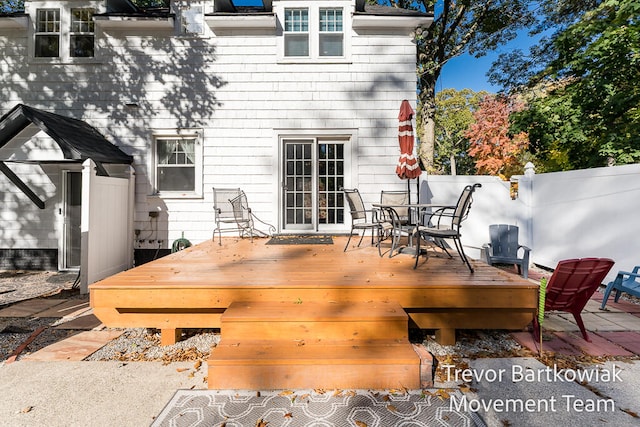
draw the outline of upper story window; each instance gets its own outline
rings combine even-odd
[[[284,30],[285,56],[290,57],[300,56],[305,57],[309,57],[309,14],[308,9],[285,9],[285,23]]]
[[[70,57],[94,57],[94,40],[95,36],[94,32],[93,9],[71,9],[70,49]]]
[[[64,60],[70,58],[94,58],[95,32],[93,19],[94,9],[90,8],[52,9],[45,9],[37,9],[35,14],[33,54],[35,58],[56,58]]]
[[[37,11],[35,41],[35,57],[59,57],[60,35],[60,9],[40,9]]]
[[[342,9],[324,8],[320,8],[319,35],[319,56],[343,56],[343,42],[344,38],[343,33],[343,16]]]
[[[337,60],[342,61],[347,59],[349,52],[349,45],[348,40],[345,36],[350,30],[350,22],[344,20],[347,3],[342,7],[336,7],[336,1],[329,2],[315,1],[312,7],[307,3],[292,1],[278,15],[282,22],[283,32],[281,51],[281,57],[283,61],[317,61],[324,62]]]

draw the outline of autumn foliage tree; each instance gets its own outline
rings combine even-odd
[[[498,175],[507,180],[512,174],[522,173],[523,167],[521,159],[528,146],[528,137],[524,131],[512,136],[509,131],[510,126],[509,117],[511,113],[522,110],[524,105],[513,98],[499,96],[487,96],[480,102],[479,107],[474,113],[475,122],[469,128],[466,135],[470,142],[468,154],[475,159],[476,170],[479,174]]]

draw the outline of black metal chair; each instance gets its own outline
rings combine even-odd
[[[429,240],[433,239],[434,243],[446,252],[449,257],[452,257],[447,249],[443,239],[449,239],[453,240],[456,248],[462,260],[473,274],[474,271],[464,251],[461,241],[461,235],[460,231],[462,223],[467,217],[473,200],[473,194],[476,189],[481,187],[481,184],[478,183],[465,186],[455,206],[448,206],[439,208],[432,212],[425,211],[421,214],[421,218],[419,224],[414,230],[417,235],[416,260],[413,269],[417,268],[418,263],[421,253],[420,245],[422,240]]]
[[[484,244],[482,248],[486,261],[488,265],[503,264],[516,265],[518,269],[518,273],[522,275],[523,278],[528,279],[529,258],[531,249],[523,245],[519,245],[518,238],[519,230],[518,226],[505,224],[494,224],[489,226],[490,243]],[[518,256],[520,252],[522,256]]]
[[[388,232],[393,229],[393,225],[389,222],[381,220],[379,216],[378,211],[365,209],[364,203],[358,189],[342,189],[345,195],[350,208],[351,218],[351,229],[349,233],[349,237],[344,249],[345,252],[349,245],[353,233],[362,230],[362,234],[358,246],[360,246],[367,230],[371,230],[371,243],[374,244],[374,234],[378,234],[376,243],[380,256],[382,256],[380,242]]]

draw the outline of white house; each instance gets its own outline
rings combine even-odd
[[[194,244],[211,238],[214,227],[213,187],[239,187],[244,190],[254,213],[281,233],[348,232],[349,222],[340,187],[358,187],[368,203],[378,202],[380,190],[407,187],[394,173],[399,154],[397,134],[400,101],[416,99],[416,51],[412,31],[431,24],[432,15],[387,7],[365,5],[364,0],[265,0],[258,6],[235,6],[232,0],[172,1],[170,8],[140,10],[126,0],[26,0],[24,12],[0,15],[0,221],[0,268],[82,268],[84,286],[116,270],[131,267],[134,249],[140,260],[167,251],[182,234]]]

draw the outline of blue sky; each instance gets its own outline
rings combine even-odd
[[[493,61],[497,58],[498,54],[492,54],[479,58],[475,58],[467,54],[451,59],[443,68],[439,79],[436,86],[436,91],[449,88],[460,90],[467,88],[477,92],[483,90],[492,93],[496,93],[501,88],[492,85],[488,82],[486,74],[489,70]]]

